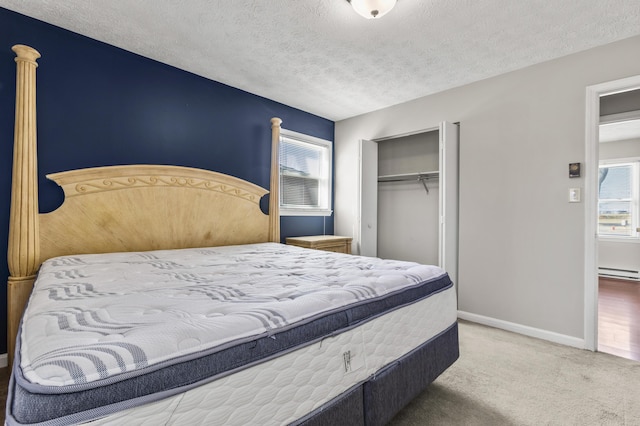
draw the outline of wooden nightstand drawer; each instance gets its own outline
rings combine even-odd
[[[315,236],[294,237],[286,238],[286,244],[307,248],[342,253],[351,254],[351,246],[352,238],[350,237],[323,235]]]

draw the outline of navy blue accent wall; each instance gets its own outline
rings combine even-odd
[[[0,201],[0,283],[9,275],[6,257],[8,231],[15,103],[15,54],[10,50],[14,44],[25,44],[38,50],[42,54],[37,72],[38,159],[41,212],[52,211],[63,201],[62,190],[44,178],[46,174],[65,170],[97,166],[125,164],[168,164],[202,168],[236,176],[266,188],[270,179],[271,118],[275,116],[282,118],[284,128],[332,141],[334,137],[334,122],[247,92],[224,85],[4,9],[0,7]],[[333,217],[282,217],[281,222],[282,237],[333,232]],[[6,352],[6,287],[0,295],[0,353]]]

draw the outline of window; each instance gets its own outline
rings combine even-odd
[[[279,153],[280,167],[280,214],[284,216],[291,215],[304,215],[327,216],[331,215],[332,142],[283,129],[282,128]]]
[[[637,229],[640,225],[639,212],[640,160],[627,161],[621,161],[601,163],[599,170],[598,231],[600,236],[609,237],[632,237],[636,238],[640,236]]]

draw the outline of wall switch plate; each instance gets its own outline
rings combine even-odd
[[[569,188],[569,202],[573,203],[577,203],[581,201],[581,192],[580,188]]]

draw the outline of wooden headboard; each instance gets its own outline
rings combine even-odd
[[[59,255],[219,246],[273,241],[280,243],[278,173],[278,149],[281,119],[271,118],[272,146],[269,214],[265,215],[259,207],[260,199],[270,191],[238,178],[206,170],[166,165],[135,165],[102,167],[76,170],[46,175],[64,189],[65,202],[53,212],[40,215],[38,208],[36,129],[36,60],[41,56],[34,48],[17,44],[13,49],[17,56],[16,113],[8,253],[8,354],[10,367],[13,360],[18,326],[40,265],[45,260]]]

